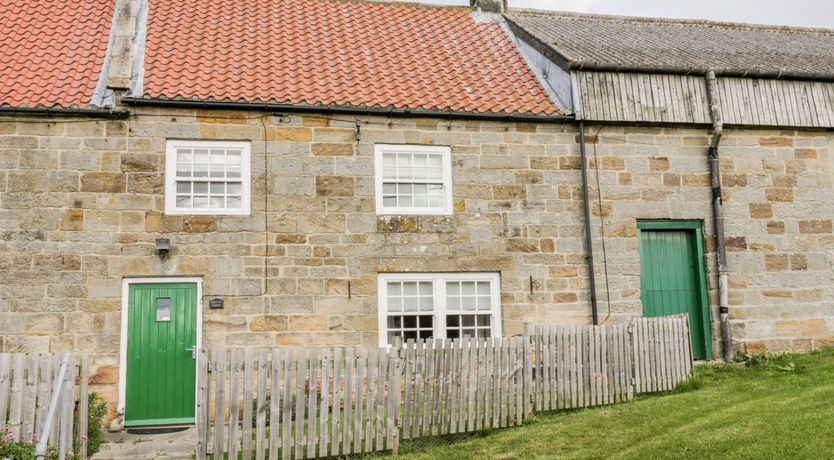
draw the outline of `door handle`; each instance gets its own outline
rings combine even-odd
[[[191,351],[192,355],[192,358],[196,359],[197,351],[197,346],[195,345],[193,346],[184,350],[187,351]]]

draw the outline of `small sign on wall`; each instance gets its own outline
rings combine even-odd
[[[224,303],[223,299],[217,298],[213,298],[215,299],[210,299],[209,304],[209,308],[212,309],[221,309],[224,307]]]

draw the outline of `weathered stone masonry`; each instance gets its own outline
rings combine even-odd
[[[377,343],[376,276],[385,271],[500,271],[504,334],[519,334],[523,319],[560,323],[588,323],[590,315],[586,262],[583,248],[581,191],[575,126],[568,124],[534,124],[363,117],[358,143],[353,118],[337,117],[142,108],[128,120],[47,123],[38,118],[0,121],[0,347],[4,351],[86,351],[94,354],[96,391],[116,400],[122,278],[136,276],[203,276],[204,336],[207,342],[246,346]],[[805,349],[834,342],[832,190],[834,137],[830,133],[727,130],[722,145],[734,340],[750,349]],[[588,126],[597,273],[602,320],[608,315],[603,265],[608,265],[612,322],[641,313],[636,219],[703,219],[710,272],[714,264],[706,155],[707,131],[694,129],[599,127]],[[164,216],[163,178],[166,139],[250,140],[252,148],[252,215],[246,217]],[[376,217],[374,205],[373,147],[376,142],[448,145],[452,146],[455,216]],[[153,254],[153,241],[159,237],[171,238],[173,250],[166,260]],[[224,310],[208,310],[207,300],[218,296],[226,301]],[[598,161],[602,206],[597,205],[596,168]],[[605,229],[606,254],[601,251],[600,216]]]

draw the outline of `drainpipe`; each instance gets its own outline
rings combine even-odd
[[[593,325],[599,325],[597,297],[596,292],[592,238],[590,222],[590,203],[588,185],[588,176],[586,152],[584,123],[580,120],[579,125],[579,140],[583,196],[584,218],[584,230],[585,234],[587,259],[589,274],[589,285],[591,298],[592,314],[592,321]]]
[[[717,90],[716,76],[714,70],[709,70],[706,75],[707,96],[708,96],[710,112],[713,124],[713,131],[709,146],[708,153],[712,195],[713,215],[716,239],[716,253],[718,277],[719,317],[723,360],[729,363],[732,359],[732,344],[730,332],[728,298],[728,274],[725,239],[723,207],[720,170],[719,145],[723,130],[723,124]]]

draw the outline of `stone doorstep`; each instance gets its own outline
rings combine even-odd
[[[115,433],[105,433],[106,443],[102,444],[101,450],[92,457],[93,460],[114,460],[129,459],[144,460],[167,459],[192,459],[195,452],[196,440],[196,428],[190,426],[187,430],[173,433],[155,434],[131,434],[126,431]]]

